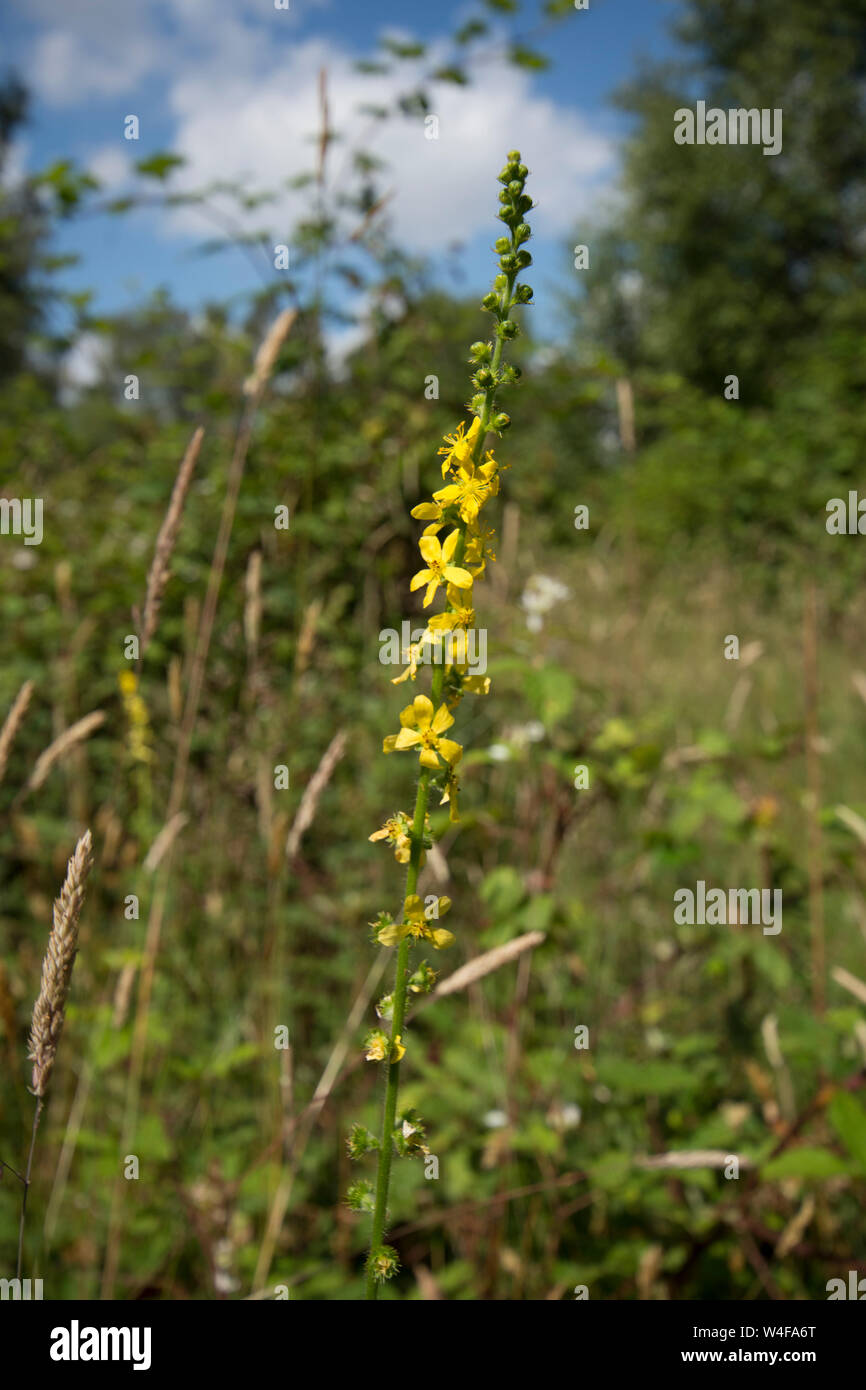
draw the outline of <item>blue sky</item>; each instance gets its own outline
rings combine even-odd
[[[179,180],[192,186],[244,173],[257,188],[268,188],[310,166],[317,115],[317,73],[326,68],[333,122],[351,144],[363,129],[355,112],[359,100],[375,102],[395,90],[396,78],[360,77],[353,61],[375,56],[382,33],[425,40],[439,62],[446,58],[448,39],[461,22],[486,13],[480,3],[409,3],[404,0],[291,0],[288,12],[266,0],[6,0],[3,57],[32,87],[32,119],[16,158],[29,170],[70,155],[93,170],[112,194],[124,191],[131,162],[158,150],[175,149],[189,161]],[[483,289],[490,273],[498,169],[504,151],[518,140],[530,167],[536,200],[535,285],[541,316],[545,318],[543,286],[567,264],[564,249],[613,184],[625,118],[609,106],[610,95],[645,56],[662,57],[671,51],[667,30],[675,0],[590,0],[589,11],[577,11],[531,41],[553,61],[546,73],[525,73],[488,55],[468,89],[444,83],[433,89],[433,109],[440,117],[439,140],[425,141],[419,120],[388,123],[371,144],[390,166],[384,178],[397,236],[407,248],[431,257],[446,280],[456,263],[447,248],[459,242],[465,289]],[[199,258],[193,249],[214,232],[197,214],[158,211],[124,218],[87,218],[68,227],[62,248],[78,252],[82,263],[67,274],[67,284],[96,291],[96,308],[114,312],[160,285],[186,306],[242,294],[259,283],[247,258],[239,251]],[[287,194],[270,217],[275,240],[289,241],[292,221],[304,208],[299,194]],[[530,36],[540,20],[537,0],[527,0],[511,31]],[[124,141],[122,124],[129,113],[140,117],[140,140]],[[503,20],[488,14],[495,37]],[[405,67],[397,85],[408,86]]]

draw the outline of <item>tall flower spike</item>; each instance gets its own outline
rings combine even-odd
[[[370,1246],[366,1267],[366,1297],[375,1300],[379,1286],[399,1270],[397,1253],[384,1243],[390,1175],[395,1148],[400,1157],[422,1148],[423,1132],[410,1117],[401,1127],[395,1124],[400,1065],[405,1053],[407,994],[430,991],[436,975],[424,961],[410,974],[410,948],[423,942],[439,950],[452,944],[453,934],[437,923],[450,906],[450,899],[438,898],[428,911],[416,888],[425,850],[432,844],[427,814],[431,793],[438,793],[438,805],[448,805],[449,822],[457,822],[457,767],[463,757],[462,745],[444,736],[465,693],[487,694],[490,679],[470,669],[468,634],[475,621],[474,587],[494,557],[490,544],[494,533],[480,519],[483,509],[499,490],[499,466],[486,442],[490,431],[500,434],[510,425],[509,416],[497,408],[497,391],[519,380],[518,367],[502,362],[506,344],[520,332],[512,313],[517,305],[530,303],[533,291],[517,279],[533,259],[523,247],[531,234],[524,218],[533,204],[524,191],[527,170],[518,151],[511,151],[500,177],[500,217],[511,235],[498,238],[499,272],[481,305],[495,317],[492,341],[474,343],[470,350],[474,394],[470,402],[471,422],[461,421],[439,449],[444,486],[411,510],[413,518],[428,523],[418,543],[425,566],[411,579],[411,592],[424,588],[424,609],[444,593],[444,608],[431,616],[423,637],[406,655],[410,665],[396,681],[416,678],[427,648],[436,653],[429,697],[421,693],[400,714],[400,731],[385,738],[384,752],[411,751],[419,753],[419,777],[413,818],[395,816],[369,838],[393,843],[397,859],[408,867],[399,921],[382,912],[374,925],[376,941],[396,952],[394,990],[379,1003],[378,1016],[390,1029],[376,1026],[366,1035],[365,1058],[384,1066],[385,1089]],[[355,1206],[365,1210],[370,1204],[366,1190]]]

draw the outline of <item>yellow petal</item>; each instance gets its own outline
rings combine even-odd
[[[454,724],[454,718],[448,709],[446,705],[440,705],[432,720],[432,730],[435,734],[439,735]]]
[[[413,704],[416,725],[421,729],[425,729],[429,727],[433,718],[434,712],[434,708],[432,702],[426,694],[420,694],[415,697]]]
[[[388,947],[396,946],[408,932],[404,924],[400,924],[394,923],[382,928],[377,935],[377,939],[381,945]]]
[[[430,938],[432,941],[435,949],[444,949],[452,945],[455,939],[454,934],[447,930],[439,928],[430,933]]]
[[[452,740],[440,738],[437,742],[437,747],[439,752],[449,765],[454,765],[462,759],[463,750],[462,746]]]
[[[470,589],[473,584],[473,576],[465,569],[447,564],[443,570],[445,579],[459,589],[463,590]]]
[[[394,736],[394,743],[393,748],[385,751],[403,751],[413,747],[421,741],[421,735],[414,729],[402,728],[398,735]]]
[[[423,534],[419,540],[419,550],[424,560],[430,564],[441,561],[443,551],[437,538],[434,536]]]
[[[455,552],[460,537],[460,533],[458,529],[454,529],[449,534],[441,548],[442,559],[447,563],[451,560]]]
[[[421,765],[429,769],[436,770],[439,766],[439,762],[436,754],[432,749],[424,748],[419,752],[419,760]]]

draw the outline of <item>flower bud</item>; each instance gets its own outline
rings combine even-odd
[[[518,246],[530,239],[531,235],[531,228],[524,221],[514,228],[514,241]]]
[[[504,290],[507,286],[507,276],[503,274],[498,274],[493,280],[494,289],[499,291]]]
[[[498,326],[498,331],[500,336],[505,339],[511,339],[517,336],[519,332],[519,326],[514,320],[506,319],[501,322]]]
[[[471,378],[472,384],[480,389],[488,389],[494,382],[494,376],[489,367],[483,366]]]
[[[523,304],[527,304],[531,302],[534,293],[532,287],[525,283],[517,286],[515,292],[516,302]]]
[[[494,250],[500,255],[507,253],[511,248],[511,242],[509,238],[502,236],[497,239],[494,245]]]
[[[514,258],[517,262],[518,268],[522,270],[529,267],[533,262],[533,256],[527,251],[521,249]]]
[[[522,183],[518,180],[512,180],[507,186],[508,195],[514,200],[520,197],[523,191]]]
[[[507,155],[507,159],[509,163],[518,164],[520,163],[521,157],[519,150],[510,150]]]
[[[489,342],[475,341],[470,348],[471,360],[479,362],[485,362],[490,360],[492,353],[492,346]]]
[[[486,406],[486,396],[482,393],[472,397],[470,404],[470,408],[473,413],[480,417]]]
[[[497,432],[501,432],[507,429],[511,423],[511,418],[504,412],[496,415],[492,421],[492,428]]]
[[[511,273],[519,268],[518,258],[514,254],[509,252],[501,257],[500,262],[500,266],[504,272]]]
[[[527,165],[520,163],[517,170],[517,177],[521,179],[521,181],[525,181],[528,176],[529,171]]]
[[[484,310],[493,311],[499,307],[499,300],[498,295],[491,291],[486,294],[481,302],[481,306]]]

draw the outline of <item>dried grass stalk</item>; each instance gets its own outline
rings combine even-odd
[[[54,1064],[65,1015],[65,1007],[77,948],[80,916],[83,903],[86,881],[93,864],[91,833],[88,829],[79,841],[68,863],[66,878],[53,909],[53,924],[42,968],[41,987],[33,1012],[28,1056],[33,1062],[31,1091],[41,1099],[45,1095]]]
[[[56,739],[48,747],[38,758],[24,790],[29,792],[40,789],[53,767],[65,754],[69,749],[79,744],[105,721],[104,711],[93,711],[68,728]]]
[[[305,791],[287,838],[285,852],[287,859],[291,861],[298,852],[303,835],[312,823],[319,800],[337,764],[344,754],[346,742],[346,733],[339,730],[330,743]]]
[[[180,526],[184,504],[186,499],[204,435],[203,427],[197,427],[188,445],[175,481],[167,511],[156,540],[153,560],[148,574],[140,637],[140,655],[142,655],[154,634],[164,593],[170,573],[170,563]]]
[[[545,933],[536,930],[524,934],[517,938],[491,950],[470,961],[438,984],[429,998],[439,998],[466,988],[470,985],[542,943],[545,939]]]
[[[33,682],[28,680],[22,686],[16,697],[0,732],[0,781],[3,780],[10,752],[15,738],[22,723],[33,692]]]
[[[249,398],[256,398],[265,387],[275,367],[282,346],[297,316],[297,311],[293,309],[285,309],[276,318],[261,344],[256,355],[252,372],[243,385],[243,392]]]

